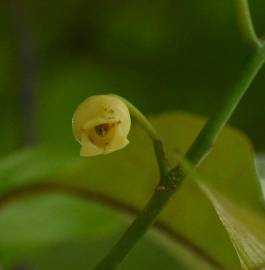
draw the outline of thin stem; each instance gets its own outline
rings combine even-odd
[[[257,37],[251,16],[248,0],[235,0],[238,22],[240,31],[243,38],[248,45],[256,47],[261,45],[261,43],[258,37]]]
[[[169,174],[170,170],[170,166],[166,157],[163,144],[162,141],[153,141],[153,144],[158,165],[160,174],[160,182],[159,186],[162,187],[164,186],[164,182],[165,182],[167,178],[166,176]]]
[[[167,159],[165,155],[163,144],[161,138],[149,120],[145,117],[140,110],[139,110],[132,104],[128,101],[124,99],[123,99],[126,103],[132,115],[136,120],[142,127],[150,137],[153,142],[154,150],[155,150],[155,154],[159,168],[161,181],[160,182],[161,186],[164,185],[165,176],[167,175],[170,169]]]
[[[234,111],[243,96],[258,72],[265,62],[265,47],[257,48],[249,55],[243,68],[232,87],[228,97],[225,101],[220,111],[209,120],[200,133],[191,147],[186,156],[194,166],[198,166],[204,159],[211,149],[216,139]],[[183,172],[182,167],[179,165],[172,169],[166,176],[167,181],[164,189],[156,189],[150,200],[145,207],[140,215],[136,218],[132,224],[113,248],[107,255],[93,270],[115,270],[121,262],[154,222],[172,196],[175,192],[180,183],[184,180],[185,176]]]
[[[205,126],[200,133],[198,137],[192,146],[189,150],[187,154],[187,158],[194,164],[198,165],[206,156],[213,145],[216,139],[225,125],[228,121],[242,98],[246,92],[259,71],[263,65],[265,60],[265,48],[256,48],[247,58],[244,67],[242,68],[238,78],[236,80],[232,86],[231,90],[220,111],[219,111],[207,122]]]
[[[111,94],[113,95],[111,96],[115,96],[122,100],[127,106],[129,110],[132,115],[136,120],[142,127],[150,137],[153,141],[160,141],[161,139],[157,132],[150,122],[142,112],[136,107],[126,99],[120,96]]]
[[[130,112],[133,117],[141,126],[149,136],[153,143],[155,154],[159,168],[161,181],[160,182],[161,186],[163,186],[164,185],[165,177],[168,173],[170,169],[170,167],[165,155],[163,144],[161,138],[151,123],[141,111],[131,103],[129,101],[122,97],[116,95],[112,95],[121,99],[127,106]]]

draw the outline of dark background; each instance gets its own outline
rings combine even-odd
[[[26,143],[49,141],[56,142],[70,147],[73,142],[70,128],[70,120],[72,113],[79,102],[91,94],[104,93],[115,93],[124,96],[139,107],[146,115],[173,110],[183,110],[207,116],[218,110],[222,101],[231,89],[231,83],[238,75],[248,51],[242,43],[235,18],[233,2],[228,0],[216,1],[207,0],[149,1],[86,1],[80,0],[48,1],[17,1],[2,1],[1,8],[0,75],[1,119],[1,156]],[[265,113],[264,68],[238,108],[232,119],[232,124],[245,131],[252,140],[258,152],[265,149],[265,129],[264,125]],[[263,0],[251,1],[251,7],[257,32],[261,35],[265,32],[265,23],[264,19],[265,5]]]

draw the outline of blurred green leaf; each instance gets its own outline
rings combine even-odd
[[[87,238],[102,237],[114,231],[123,224],[121,218],[106,208],[94,203],[89,203],[84,200],[69,197],[69,196],[55,194],[50,196],[40,195],[26,200],[22,200],[18,203],[12,204],[8,207],[2,209],[0,217],[0,245],[3,246],[29,245],[38,247],[66,241]]]
[[[241,263],[242,269],[247,270],[253,270],[264,269],[265,265],[265,217],[263,212],[262,215],[241,207],[233,203],[224,196],[209,186],[205,185],[202,182],[200,185],[202,189],[213,205],[221,221],[225,227],[236,250],[239,257]]]
[[[129,207],[141,209],[150,196],[158,180],[158,172],[151,143],[146,135],[140,127],[135,126],[130,135],[130,145],[122,151],[118,151],[110,155],[80,160],[78,165],[56,174],[56,180],[73,183],[88,188],[94,192],[105,195]],[[160,221],[173,231],[182,235],[194,243],[226,269],[240,269],[240,264],[229,238],[226,233],[210,203],[192,181],[187,180],[173,198],[160,217]],[[202,166],[201,171],[207,178],[212,180],[211,185],[220,192],[228,196],[237,202],[246,205],[252,209],[261,209],[260,192],[256,177],[252,148],[247,138],[239,132],[231,128],[226,128],[222,133],[213,151]],[[168,113],[151,119],[166,142],[166,150],[172,164],[176,164],[177,159],[176,151],[185,152],[197,135],[205,120],[188,114],[180,113]],[[53,215],[49,216],[49,211],[44,211],[35,201],[27,202],[30,210],[36,203],[36,209],[31,213],[33,217],[43,211],[46,220],[47,230],[51,229],[52,233],[43,235],[41,239],[48,242],[53,241],[57,231],[56,225],[57,221],[53,221]],[[19,205],[13,208],[6,209],[5,219],[0,227],[14,224],[20,217],[16,209]],[[71,210],[65,201],[65,210],[58,211],[58,224],[66,221]],[[79,236],[78,232],[67,232],[68,229],[66,225],[66,231],[59,235],[58,241],[69,234]],[[15,239],[34,242],[35,236],[31,239],[24,235],[23,237],[16,235]],[[187,259],[179,250],[174,254],[187,263]],[[72,222],[77,224],[83,219],[82,215],[77,215]],[[45,163],[48,155],[40,156],[38,162]],[[21,168],[22,172],[25,165],[29,163],[34,169],[34,164],[30,158]],[[25,212],[25,223],[34,221]],[[194,264],[189,269],[203,269],[198,264]],[[78,156],[79,147],[76,142],[76,154],[71,156]],[[27,182],[26,177],[21,177],[20,185],[23,181]],[[64,212],[68,215],[62,217],[60,222],[60,214]],[[54,156],[54,163],[57,157],[59,163],[60,156]],[[40,204],[45,204],[45,200],[40,199]],[[22,233],[27,226],[23,224]],[[54,209],[58,210],[55,202]],[[93,210],[90,217],[94,217]],[[9,241],[7,236],[4,241]],[[38,160],[37,156],[34,160]]]
[[[49,145],[33,147],[21,149],[11,153],[0,160],[0,193],[11,188],[38,180],[45,179],[52,176],[54,177],[63,170],[66,171],[67,168],[72,168],[76,162],[80,161],[79,160],[78,156],[74,157],[62,149],[55,148],[54,146]]]
[[[8,207],[1,208],[0,223],[0,260],[6,266],[12,265],[25,262],[48,252],[55,247],[63,245],[69,242],[96,242],[111,236],[124,228],[124,221],[121,216],[114,212],[97,204],[63,195],[55,194],[51,195],[41,195],[11,203]],[[98,260],[104,250],[97,249],[96,255],[92,252],[87,254],[88,263]],[[65,254],[71,261],[71,256]],[[89,248],[93,250],[95,244]],[[45,263],[43,267],[48,266]],[[51,262],[48,259],[47,263]]]
[[[35,270],[43,270],[50,269],[48,270],[63,269],[67,270],[73,269],[78,270],[91,269],[96,263],[111,247],[115,242],[118,234],[107,238],[102,237],[101,239],[83,241],[79,242],[70,242],[56,246],[49,250],[31,259],[28,263],[24,259],[25,265],[31,267]],[[136,269],[143,270],[150,269],[183,270],[184,268],[178,264],[174,256],[167,253],[158,243],[154,243],[150,237],[145,237],[139,244],[136,249],[134,249],[127,260],[122,263],[119,267],[120,270],[132,270]]]
[[[142,208],[153,191],[158,179],[158,173],[151,143],[140,128],[135,127],[131,133],[130,138],[131,143],[126,149],[107,156],[96,157],[85,161],[84,169],[79,172],[61,176],[70,181],[77,178],[85,185],[96,192],[106,194],[133,207]],[[174,230],[190,239],[228,269],[240,269],[239,261],[231,243],[214,210],[209,202],[195,185],[187,179],[161,215],[160,220]],[[247,138],[237,130],[227,127],[222,133],[213,151],[202,166],[201,171],[208,179],[213,179],[211,184],[218,190],[238,202],[248,206],[252,209],[261,209],[261,194],[256,175],[252,148]],[[177,163],[176,150],[185,153],[206,120],[186,114],[179,114],[171,113],[152,118],[154,124],[166,142],[166,148],[172,164]]]
[[[255,212],[236,204],[212,187],[210,183],[203,178],[196,170],[193,165],[183,158],[179,157],[184,168],[191,178],[192,178],[212,204],[222,223],[227,231],[230,238],[239,257],[242,269],[249,270],[264,269],[265,263],[265,219],[264,212]]]

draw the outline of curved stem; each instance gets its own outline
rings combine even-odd
[[[226,124],[243,96],[247,90],[265,61],[265,46],[255,48],[251,54],[247,58],[245,65],[232,86],[229,95],[220,109],[206,124],[193,144],[185,157],[194,165],[197,166],[204,160],[221,131]],[[180,183],[184,180],[185,176],[183,172],[182,167],[179,165],[173,169],[165,176],[165,188],[161,189],[156,189],[153,195],[139,216],[134,221],[113,248],[107,255],[93,270],[115,270],[121,262],[154,222],[172,196],[175,192]]]
[[[160,183],[162,187],[165,177],[163,177],[169,173],[170,167],[166,157],[165,154],[162,140],[153,126],[147,118],[143,115],[141,111],[139,110],[132,104],[128,101],[124,99],[123,99],[126,103],[132,115],[135,119],[142,127],[150,137],[153,143],[155,154],[159,168],[161,181],[160,182]]]
[[[8,205],[21,199],[42,194],[49,194],[54,193],[65,194],[77,197],[82,199],[87,200],[98,203],[111,208],[120,212],[124,213],[129,216],[135,216],[139,214],[139,210],[133,207],[110,196],[79,186],[61,182],[50,182],[29,184],[29,185],[12,190],[3,194],[0,198],[0,210]],[[222,270],[224,269],[222,265],[208,254],[203,251],[199,246],[192,242],[183,235],[173,230],[168,226],[162,222],[157,222],[154,224],[154,228],[174,242],[180,245],[187,250],[204,262],[208,265],[217,270]]]
[[[253,47],[260,46],[261,42],[257,36],[252,20],[250,11],[249,6],[248,0],[235,0],[238,22],[240,31],[243,38],[247,44]]]
[[[112,95],[121,99],[127,106],[130,112],[133,117],[141,126],[149,136],[153,143],[155,154],[157,161],[160,173],[160,180],[161,178],[160,185],[162,186],[164,185],[165,175],[167,175],[170,169],[170,167],[165,155],[163,144],[161,138],[151,123],[141,111],[135,106],[123,97],[116,95]]]
[[[150,122],[140,110],[138,110],[136,106],[135,106],[126,99],[120,96],[112,94],[112,96],[115,96],[122,100],[127,106],[129,110],[132,115],[142,127],[150,137],[153,141],[160,141],[161,139],[157,132]]]

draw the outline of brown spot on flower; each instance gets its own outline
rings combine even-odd
[[[94,128],[97,134],[98,135],[102,137],[106,136],[106,135],[111,127],[111,125],[107,123],[108,124],[103,124],[96,126],[94,127],[96,128]]]

